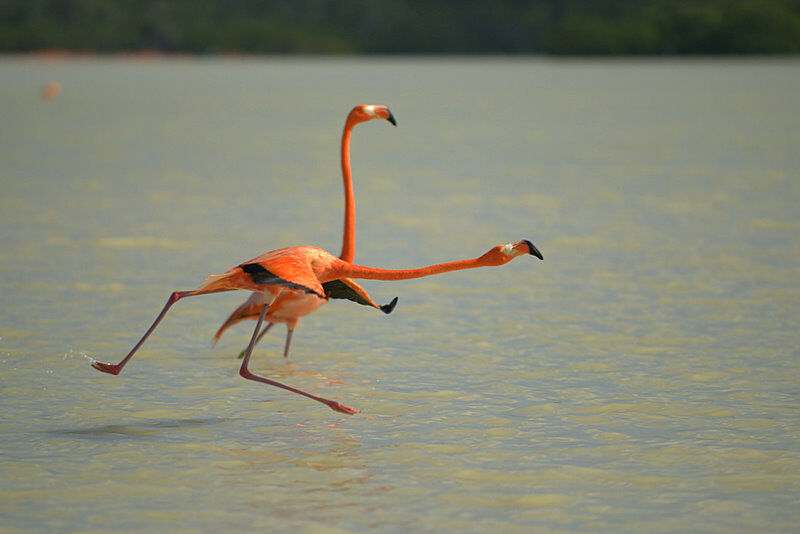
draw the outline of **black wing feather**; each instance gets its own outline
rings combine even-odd
[[[340,280],[335,280],[321,284],[322,285],[328,299],[346,299],[357,303],[363,305],[372,307],[374,305],[346,284]],[[397,296],[388,304],[380,306],[381,311],[388,314],[392,312],[397,302]]]
[[[256,284],[272,285],[276,285],[302,291],[316,295],[321,298],[327,298],[314,290],[306,286],[283,279],[275,275],[259,264],[254,263],[242,264],[239,266]]]
[[[371,306],[371,303],[365,299],[345,283],[339,280],[334,280],[322,284],[328,299],[343,299],[350,300],[359,304],[364,305]]]

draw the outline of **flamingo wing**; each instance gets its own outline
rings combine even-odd
[[[274,289],[280,288],[312,294],[321,299],[326,299],[323,288],[312,267],[313,255],[309,254],[316,250],[311,247],[294,247],[270,252],[230,269],[226,273],[208,275],[195,294],[242,289],[256,292],[269,291],[274,294],[280,293]]]
[[[244,274],[248,276],[252,282],[258,285],[274,285],[315,295],[322,299],[326,298],[323,288],[312,266],[312,262],[324,251],[311,247],[291,247],[284,249],[279,249],[262,255],[238,266]]]
[[[260,285],[275,285],[316,295],[321,298],[325,298],[324,293],[317,290],[312,286],[320,286],[319,281],[314,278],[310,279],[295,274],[291,277],[296,281],[289,280],[281,277],[275,274],[260,264],[256,263],[247,263],[239,266],[245,274],[249,275],[253,282]]]
[[[389,304],[383,305],[376,304],[368,294],[361,286],[351,279],[346,278],[331,281],[321,284],[328,299],[347,299],[362,305],[371,306],[381,310],[387,314],[391,313],[396,305],[398,299],[395,297]]]

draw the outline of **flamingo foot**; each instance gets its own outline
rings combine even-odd
[[[118,375],[122,368],[119,365],[106,363],[97,361],[95,361],[90,365],[94,368],[100,371],[114,375]]]
[[[351,415],[358,413],[360,413],[360,411],[356,409],[347,406],[335,401],[331,401],[326,403],[329,407],[335,411],[346,414]]]

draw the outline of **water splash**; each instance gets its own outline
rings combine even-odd
[[[93,363],[97,361],[82,350],[71,349],[63,355],[63,360],[70,359],[74,358],[76,356],[80,356],[84,358],[91,363]]]

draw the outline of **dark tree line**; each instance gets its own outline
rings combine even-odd
[[[49,49],[113,52],[147,49],[169,52],[212,53],[358,53],[375,54],[453,53],[644,54],[794,54],[800,52],[800,0],[313,0],[0,0],[0,51],[13,52]]]

